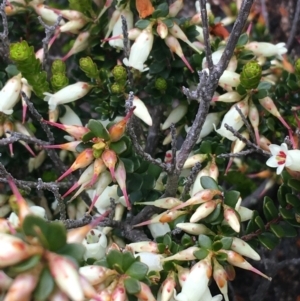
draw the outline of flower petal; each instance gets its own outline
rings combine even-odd
[[[275,156],[270,157],[268,160],[267,159],[266,165],[273,168],[278,167],[278,162]]]
[[[273,156],[275,156],[282,150],[282,146],[285,147],[283,146],[284,142],[281,146],[274,144],[270,144],[269,147],[270,151]]]
[[[276,170],[277,175],[281,174],[285,166],[283,163],[281,166],[280,164],[277,168],[277,172]]]

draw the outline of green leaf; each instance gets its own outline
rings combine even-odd
[[[292,191],[290,187],[289,189],[289,187],[285,185],[281,185],[278,190],[277,193],[277,198],[282,208],[286,207],[287,203],[285,197],[287,193],[291,193]]]
[[[297,191],[300,191],[300,181],[295,179],[289,179],[288,182],[288,186]]]
[[[83,141],[81,142],[87,142],[91,140],[95,137],[96,137],[96,134],[93,132],[91,131],[89,132],[84,135],[83,136],[81,140]]]
[[[75,150],[76,150],[76,152],[80,153],[84,151],[84,150],[88,148],[92,148],[93,143],[89,143],[89,142],[87,143],[82,143],[78,144]]]
[[[8,268],[8,274],[12,275],[10,274],[18,275],[18,274],[26,271],[33,268],[34,267],[40,262],[41,258],[41,256],[39,255],[34,255],[28,259],[21,262]]]
[[[89,128],[95,135],[95,136],[103,139],[106,141],[108,141],[110,138],[110,136],[107,130],[100,121],[92,119],[90,119],[88,123],[87,128]]]
[[[106,259],[110,269],[114,269],[118,271],[120,273],[124,273],[123,266],[123,256],[121,252],[116,250],[111,250],[107,255]]]
[[[159,18],[166,17],[169,13],[169,8],[168,4],[164,2],[165,3],[160,4],[153,13],[152,16],[154,18]]]
[[[163,238],[163,244],[168,247],[170,248],[172,244],[172,239],[170,235],[169,234],[165,234]]]
[[[287,194],[286,195],[286,199],[287,203],[293,206],[294,207],[300,207],[300,201],[298,197],[294,194],[289,193]]]
[[[53,222],[49,224],[49,228],[47,233],[46,238],[48,242],[50,251],[57,251],[57,250],[62,248],[66,243],[67,238],[66,234],[66,230],[65,227],[62,222],[56,221]]]
[[[182,245],[185,249],[186,248],[194,244],[193,241],[192,237],[189,235],[185,233],[184,234],[181,239],[181,247]]]
[[[223,244],[223,249],[228,250],[230,249],[233,241],[233,238],[231,237],[223,237],[221,240],[222,246]]]
[[[241,84],[239,84],[236,89],[236,90],[240,95],[244,95],[248,92],[247,91]]]
[[[268,83],[270,82],[261,81],[258,86],[257,89],[260,90],[267,90],[271,89],[272,85],[273,84]]]
[[[271,250],[276,247],[277,243],[278,245],[279,239],[273,234],[268,232],[264,232],[258,236],[258,239],[263,246],[270,250]]]
[[[224,192],[224,203],[232,208],[235,208],[236,204],[237,204],[238,200],[240,197],[240,192],[238,191],[230,190],[232,191],[228,191]]]
[[[202,248],[199,249],[201,250],[194,251],[193,255],[199,260],[202,260],[206,258],[209,253],[210,252],[206,249]]]
[[[297,235],[297,230],[288,223],[287,222],[284,222],[280,223],[280,224],[284,232],[284,237],[296,237]]]
[[[141,19],[143,20],[139,20],[135,23],[135,27],[136,27],[143,30],[144,29],[151,23],[150,20],[146,19]]]
[[[122,140],[120,140],[116,142],[111,143],[109,148],[115,152],[115,153],[119,155],[119,154],[123,153],[127,150],[127,146],[124,140],[120,139]]]
[[[35,289],[33,294],[34,298],[32,299],[39,301],[43,301],[47,299],[52,292],[54,288],[54,280],[52,277],[48,268],[44,268],[40,276],[39,281],[36,288]]]
[[[121,254],[123,254],[123,261],[122,265],[124,270],[127,270],[136,260],[136,259],[132,253],[128,251],[125,251]]]
[[[84,245],[76,243],[69,243],[67,244],[66,244],[60,249],[55,252],[62,255],[70,256],[68,257],[70,257],[77,261],[77,263],[80,263],[82,261],[84,253],[85,253],[86,249]]]
[[[219,190],[219,187],[216,181],[212,178],[208,176],[202,176],[200,179],[201,186],[205,189],[214,189]]]
[[[152,175],[148,174],[143,174],[142,177],[143,181],[142,188],[144,190],[152,190],[154,188],[156,183],[156,179]]]
[[[148,272],[149,269],[147,265],[141,262],[136,261],[126,270],[125,274],[126,274],[138,280],[143,280],[146,276]]]
[[[140,191],[143,184],[143,180],[141,176],[137,174],[133,173],[134,174],[128,174],[127,176],[126,185],[128,193],[135,192],[136,192]],[[131,201],[133,202],[132,199]]]
[[[211,249],[212,245],[212,240],[207,236],[203,234],[200,234],[198,238],[198,242],[200,247],[207,249]]]
[[[211,147],[211,143],[210,141],[206,141],[204,140],[201,144],[199,149],[199,153],[206,154],[210,154],[212,152]]]
[[[286,219],[291,220],[289,219],[294,219],[295,217],[295,215],[293,211],[291,210],[286,209],[284,208],[280,208],[279,211],[283,218]]]
[[[212,250],[215,252],[220,251],[218,250],[223,249],[223,245],[221,241],[215,241],[212,245]]]
[[[265,226],[263,221],[261,217],[259,216],[258,216],[255,218],[255,222],[260,229],[264,231],[265,230]]]
[[[266,209],[267,209],[269,213],[272,218],[272,219],[277,218],[279,213],[277,208],[274,203],[272,199],[268,197],[265,197],[264,200]]]
[[[226,253],[220,252],[216,254],[215,257],[217,260],[218,261],[226,261],[228,256]]]
[[[247,33],[244,33],[239,37],[236,47],[240,47],[246,45],[248,43],[249,37]]]
[[[141,286],[139,281],[135,279],[131,278],[126,278],[124,281],[125,288],[128,294],[138,294],[141,290]]]
[[[13,65],[12,64],[8,65],[5,69],[5,70],[10,78],[11,77],[12,77],[20,73],[21,72],[17,69],[16,65]]]
[[[246,230],[246,234],[248,234],[254,232],[259,228],[255,222],[255,218],[258,216],[258,212],[255,210],[254,209],[252,217],[248,224],[247,225]]]
[[[219,222],[218,223],[218,224],[221,223],[221,222],[223,218],[220,220],[218,221],[218,220],[218,219],[221,215],[221,212],[222,208],[221,204],[218,204],[214,211],[208,216],[204,219],[203,220],[204,222],[209,224],[214,222],[217,221]]]
[[[262,89],[260,91],[259,89],[257,95],[258,99],[262,99],[268,96],[269,92],[268,94],[268,90]]]
[[[285,237],[284,236],[284,231],[282,227],[280,225],[276,224],[270,224],[270,230],[279,238]]]
[[[133,173],[134,171],[134,164],[131,159],[123,158],[121,160],[124,164],[126,172],[127,173]]]
[[[173,27],[174,23],[171,19],[163,19],[162,22],[169,28]]]

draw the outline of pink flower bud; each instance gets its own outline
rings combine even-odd
[[[76,301],[84,301],[84,293],[82,287],[80,283],[80,277],[76,266],[73,261],[72,261],[66,257],[50,252],[45,252],[45,256],[48,261],[48,265],[52,276],[55,282],[62,292],[64,292],[71,300]]]
[[[125,199],[127,208],[129,210],[131,210],[131,205],[130,201],[128,197],[126,186],[126,172],[124,164],[121,160],[119,160],[115,173],[115,177],[118,184],[120,188],[121,189]]]
[[[111,295],[111,300],[116,301],[125,301],[127,300],[127,296],[125,287],[124,282],[122,278],[120,278],[115,289],[113,291]]]
[[[176,0],[170,5],[169,6],[169,16],[172,17],[176,17],[177,15],[183,7],[184,5],[183,0]]]
[[[28,99],[32,98],[31,97],[32,91],[32,87],[29,86],[26,79],[22,81],[21,91],[25,93]],[[22,105],[23,109],[22,116],[22,123],[24,124],[26,119],[27,105],[27,104],[22,95],[21,93]]]
[[[99,175],[106,170],[106,167],[102,159],[100,158],[96,158],[98,159],[95,159],[94,163],[93,167],[94,166],[93,176],[91,180],[85,187],[87,188],[93,186],[96,182]]]
[[[88,265],[90,266],[85,266],[80,268],[79,271],[80,275],[84,276],[89,282],[93,286],[104,282],[108,277],[119,274],[114,270],[112,270],[101,266],[93,265]]]
[[[128,244],[127,247],[129,247],[132,251],[137,252],[145,252],[158,253],[157,243],[149,241],[141,241],[143,242],[139,242]]]
[[[249,270],[271,281],[272,278],[262,273],[246,261],[242,256],[235,252],[230,250],[223,250],[223,249],[219,251],[225,253],[226,253],[228,257],[227,258],[227,262],[234,266],[244,269]]]
[[[57,179],[57,182],[61,180],[70,174],[74,171],[81,168],[84,168],[91,164],[94,159],[93,152],[93,150],[91,149],[86,149],[80,153],[74,162],[68,170],[62,175]]]
[[[89,282],[89,281],[82,276],[80,274],[80,282],[84,295],[87,299],[91,299],[97,301],[104,301],[99,297],[101,296],[98,296],[97,292],[94,288]]]
[[[231,91],[219,96],[213,97],[212,101],[218,102],[216,101],[223,102],[224,102],[228,103],[240,101],[242,96],[238,93],[234,91]]]
[[[72,125],[66,125],[53,122],[45,120],[43,120],[43,122],[61,129],[67,132],[73,137],[77,140],[81,140],[84,135],[90,131],[88,128],[80,126]]]
[[[28,258],[34,255],[42,254],[43,250],[40,246],[28,245],[21,239],[11,235],[3,233],[0,233],[0,267],[2,268],[16,264],[23,260]]]
[[[184,55],[181,47],[178,40],[174,36],[168,35],[164,40],[167,46],[170,48],[171,52],[173,52],[177,54],[182,60],[192,73],[194,72],[194,71],[187,60]]]
[[[271,152],[270,151],[269,145],[270,146],[272,144],[271,141],[264,136],[260,135],[262,136],[260,136],[259,145],[263,150]]]
[[[171,209],[178,205],[182,204],[182,201],[178,200],[180,199],[169,197],[165,198],[159,199],[158,200],[151,202],[147,202],[135,203],[135,205],[150,205],[155,206],[159,208],[167,209]]]
[[[173,296],[175,287],[176,287],[175,274],[172,270],[168,275],[164,282],[162,284],[160,288],[161,292],[161,301],[169,301],[172,297]]]
[[[73,152],[76,152],[76,147],[82,142],[80,141],[71,141],[73,142],[63,143],[65,144],[53,145],[43,145],[43,148],[48,149],[54,149],[56,148]]]
[[[257,108],[253,102],[254,101],[250,100],[249,105],[249,115],[248,117],[253,128],[255,133],[256,141],[257,145],[259,145],[260,140],[259,129],[258,131],[259,121],[259,113]]]
[[[32,0],[29,4],[35,11],[43,20],[47,25],[54,25],[57,20],[59,15],[45,5],[43,4],[35,4]],[[62,19],[60,22],[60,25],[62,25],[65,23]]]
[[[161,261],[164,262],[172,260],[187,261],[191,260],[195,260],[197,258],[194,256],[194,252],[198,251],[199,249],[200,248],[196,247],[193,246],[188,248],[173,255],[162,259]]]
[[[168,34],[168,28],[165,23],[159,20],[158,19],[158,24],[156,29],[157,33],[160,37],[161,39],[165,39]]]
[[[216,201],[209,201],[199,206],[192,216],[191,215],[190,222],[197,222],[202,219],[206,217],[213,212],[217,205]]]
[[[180,286],[182,287],[187,279],[187,278],[190,273],[190,269],[188,268],[184,268],[179,265],[174,264],[177,270],[178,274],[178,278]]]

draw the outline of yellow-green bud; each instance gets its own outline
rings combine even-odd
[[[256,89],[260,81],[262,74],[262,69],[260,65],[255,61],[251,61],[247,63],[246,64],[243,68],[242,72],[240,76],[240,82],[242,86],[246,89]]]
[[[61,60],[57,59],[58,60],[54,60],[52,64],[51,69],[52,74],[61,73],[65,73],[66,69],[66,67],[65,63]]]
[[[295,73],[298,78],[300,78],[300,59],[297,59],[295,63]]]
[[[69,80],[68,77],[66,77],[64,73],[55,73],[51,78],[51,84],[54,90],[57,91],[63,88],[69,84]]]
[[[167,88],[167,83],[165,79],[163,78],[157,78],[155,82],[155,88],[160,91],[165,91]]]
[[[10,45],[10,57],[13,61],[17,61],[18,62],[27,60],[31,55],[33,52],[33,47],[30,47],[26,41],[24,40],[21,42],[14,43]]]
[[[112,71],[112,73],[114,77],[115,81],[125,81],[127,78],[127,74],[126,70],[123,66],[117,65],[117,67],[116,65]]]
[[[91,78],[95,78],[98,77],[98,70],[97,66],[90,57],[83,57],[85,58],[81,58],[79,61],[80,68],[85,72],[87,76]]]
[[[121,85],[117,83],[114,83],[111,87],[111,92],[115,94],[119,94],[123,92],[124,92],[124,87]]]
[[[93,155],[95,159],[96,159],[100,158],[103,152],[103,149],[93,149]]]

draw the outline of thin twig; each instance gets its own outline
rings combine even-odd
[[[295,37],[297,31],[299,18],[300,14],[300,0],[297,0],[296,10],[295,13],[293,21],[291,31],[290,29],[290,34],[287,43],[287,48],[289,52],[291,51],[292,47]]]
[[[182,200],[189,192],[191,187],[194,183],[197,176],[201,168],[201,164],[202,163],[198,162],[192,167],[192,169],[189,175],[185,184],[185,186],[180,198]]]
[[[50,142],[43,141],[34,137],[31,137],[17,132],[5,131],[11,136],[7,138],[2,138],[0,141],[0,145],[7,145],[13,143],[17,141],[23,141],[27,143],[33,143],[39,145],[48,145],[49,143]]]
[[[216,157],[221,158],[228,158],[232,157],[236,158],[243,157],[250,154],[254,152],[256,152],[256,150],[254,149],[250,149],[236,153],[233,153],[221,154]]]
[[[59,15],[56,21],[53,25],[50,25],[50,26],[45,23],[39,15],[38,19],[40,23],[45,29],[45,38],[42,40],[43,44],[43,61],[42,65],[44,70],[48,73],[49,69],[48,62],[49,44],[52,37],[55,32],[56,29],[62,19],[62,15]]]
[[[199,0],[201,9],[201,14],[203,31],[204,41],[206,57],[208,68],[211,75],[213,68],[212,53],[209,36],[209,27],[207,14],[206,5],[207,0]]]
[[[228,130],[235,136],[240,140],[244,142],[247,146],[253,149],[257,152],[263,154],[265,156],[271,157],[270,156],[271,154],[269,152],[265,151],[255,144],[251,142],[251,141],[247,139],[238,132],[237,131],[232,128],[234,127],[229,126],[226,124],[225,123],[224,127]]]
[[[246,118],[246,117],[241,110],[238,105],[235,105],[235,109],[237,110],[241,117],[249,133],[252,140],[253,141],[255,142],[256,140],[255,135],[251,126]]]
[[[3,0],[2,4],[0,6],[0,13],[2,20],[3,31],[0,35],[1,44],[3,44],[0,47],[0,53],[2,57],[7,62],[9,62],[9,56],[10,52],[9,45],[10,45],[8,37],[9,33],[8,29],[8,25],[7,16],[5,12],[5,8],[6,6],[7,0]]]
[[[169,173],[173,173],[176,167],[176,150],[177,152],[176,143],[177,145],[176,129],[175,124],[172,123],[170,127],[172,141],[171,139],[171,153],[172,151],[171,167]]]

